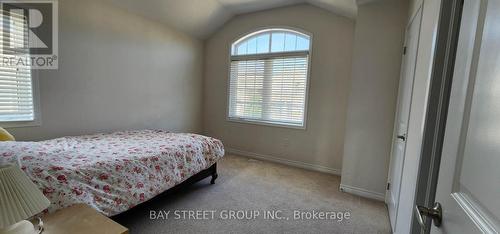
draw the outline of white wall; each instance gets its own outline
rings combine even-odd
[[[342,171],[341,187],[346,191],[383,200],[385,195],[386,184],[390,154],[399,78],[405,27],[407,22],[408,10],[408,2],[404,0],[386,0],[367,3],[359,6],[355,32],[352,72],[352,82],[349,99]]]
[[[97,1],[65,0],[59,2],[59,69],[52,71],[41,71],[39,80],[40,86],[42,124],[38,127],[8,129],[20,140],[44,139],[67,135],[74,135],[104,131],[147,128],[161,128],[179,131],[201,132],[203,46],[201,42],[169,28],[162,24],[156,23]]]
[[[235,149],[240,153],[272,158],[299,166],[304,166],[339,173],[341,168],[348,94],[350,85],[351,62],[354,22],[347,18],[333,14],[325,10],[309,5],[299,5],[290,7],[276,9],[238,16],[234,18],[218,31],[206,42],[205,57],[204,128],[205,134],[222,139],[228,150]],[[300,28],[313,34],[307,128],[303,130],[230,122],[226,121],[227,107],[227,92],[230,46],[233,41],[246,33],[267,26],[286,26]]]

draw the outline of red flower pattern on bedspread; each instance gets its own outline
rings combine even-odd
[[[211,166],[224,155],[224,148],[220,140],[195,134],[173,133],[161,130],[141,130],[60,138],[38,142],[0,142],[0,162],[19,164],[21,168],[32,180],[52,203],[47,211],[51,212],[78,203],[84,203],[88,204],[102,213],[109,216],[116,215],[152,198],[162,192],[180,183],[195,174]]]

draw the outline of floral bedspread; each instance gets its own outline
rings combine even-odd
[[[224,155],[224,149],[220,140],[195,134],[173,133],[161,130],[140,130],[60,138],[38,142],[0,142],[0,164],[11,163],[19,165],[51,202],[48,213],[78,203],[85,203],[108,216],[119,214],[139,204],[180,183],[195,174],[211,166]]]

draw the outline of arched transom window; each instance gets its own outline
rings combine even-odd
[[[287,29],[267,29],[245,35],[231,45],[231,60],[228,117],[231,120],[269,124],[305,128],[305,123],[308,79],[309,59],[311,44],[310,35]]]

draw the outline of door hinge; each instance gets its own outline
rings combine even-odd
[[[390,190],[390,183],[387,183],[387,187],[386,190]]]
[[[407,49],[407,48],[405,45],[403,48],[403,55],[406,55]]]

